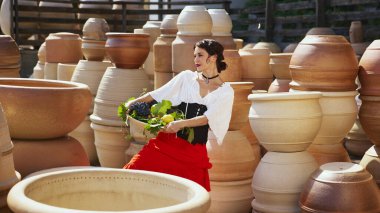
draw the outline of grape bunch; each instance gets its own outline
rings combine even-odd
[[[136,112],[138,116],[149,116],[150,114],[150,105],[148,103],[142,102],[136,102],[132,104],[129,107],[130,114],[131,112],[132,114],[135,110],[135,114]]]

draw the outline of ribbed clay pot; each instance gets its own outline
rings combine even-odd
[[[379,74],[380,72],[380,59],[379,61],[380,55],[379,57],[380,49],[380,39],[376,40],[374,40],[367,48],[362,56],[359,65],[361,70],[362,69],[367,72],[369,71]]]
[[[255,49],[270,49],[268,50],[272,53],[281,53],[281,49],[280,48],[276,43],[270,42],[259,42],[252,48]]]
[[[209,36],[213,33],[211,33],[212,27],[212,19],[210,15],[207,11],[205,6],[185,6],[184,8],[179,15],[178,19],[177,20],[178,35],[204,36]]]
[[[360,83],[360,87],[359,91],[362,96],[380,96],[380,86],[378,82],[380,81],[380,72],[378,73],[377,73],[370,71],[365,71],[362,67],[359,69],[359,73],[358,75]]]
[[[313,27],[315,28],[311,28],[306,34],[307,35],[335,35],[335,33],[331,28],[325,27]]]
[[[83,39],[86,40],[100,40],[104,41],[107,39],[106,34],[106,33],[110,31],[109,26],[106,20],[102,18],[89,18],[85,23],[83,27]]]
[[[289,67],[290,60],[292,56],[292,53],[274,53],[270,54],[270,61],[269,63],[271,71],[274,75],[276,78],[272,83],[268,90],[269,93],[276,92],[288,92],[290,88],[291,77]]]
[[[242,128],[244,126],[248,119],[249,110],[251,105],[251,101],[248,100],[248,95],[251,94],[253,87],[254,89],[254,84],[251,82],[230,82],[230,84],[234,91],[234,97],[232,113],[230,122],[229,126],[229,130],[238,130]]]
[[[16,43],[11,36],[7,35],[0,35],[0,47],[1,45],[0,54],[0,77],[19,77],[20,65],[21,60],[20,53],[19,49]]]
[[[165,16],[162,22],[160,27],[161,33],[161,35],[173,35],[175,38],[175,36],[178,31],[177,24],[177,20],[179,15],[175,14],[169,14]]]
[[[10,132],[12,138],[27,139],[43,139],[60,137],[70,132],[78,126],[86,116],[91,103],[91,94],[87,85],[71,82],[54,81],[50,80],[23,79],[4,78],[0,80],[0,101],[3,105],[4,110],[8,119],[8,123]]]
[[[46,45],[46,62],[53,63],[76,63],[84,57],[81,50],[81,39],[79,35],[71,33],[62,32],[60,33],[52,33],[47,37],[45,41]]]
[[[292,78],[291,87],[292,89],[301,90],[326,91],[352,91],[356,89],[355,79],[358,71],[358,62],[355,53],[350,44],[343,36],[327,35],[308,35],[301,41],[292,56],[289,66]],[[341,63],[343,61],[346,63]]]
[[[360,212],[375,213],[380,212],[380,197],[379,190],[372,176],[361,165],[345,162],[334,162],[332,163],[324,164],[312,174],[305,186],[300,198],[299,204],[302,212],[307,213],[323,212],[326,213],[340,212],[355,213]]]
[[[293,213],[300,212],[298,205],[299,196],[303,189],[304,185],[308,179],[311,173],[313,173],[318,166],[314,158],[309,153],[304,151],[304,152],[285,153],[277,152],[268,152],[261,160],[254,174],[252,182],[252,187],[255,198],[252,202],[252,208],[256,211],[260,212]]]
[[[81,48],[84,56],[88,61],[103,61],[103,60],[105,56],[105,41],[89,40],[82,40],[82,44]]]
[[[241,81],[242,77],[242,72],[243,72],[241,64],[241,58],[237,50],[233,50],[231,49],[229,50],[224,50],[223,54],[225,59],[224,60],[227,65],[227,69],[221,72],[220,75],[224,82],[234,82]]]
[[[152,53],[153,49],[153,45],[157,38],[158,37],[160,36],[161,32],[160,28],[161,24],[161,21],[147,21],[143,26],[142,28],[144,33],[149,34],[149,42],[150,50]]]
[[[361,101],[362,99],[362,104],[359,111],[359,116],[360,122],[364,131],[374,144],[378,146],[380,145],[380,124],[379,126],[380,118],[380,113],[379,109],[380,105],[380,97],[378,96],[360,96]]]
[[[283,93],[261,94],[252,94],[247,97],[252,103],[249,113],[250,124],[252,129],[259,141],[268,151],[285,152],[291,152],[304,151],[312,143],[318,132],[322,121],[322,111],[319,102],[321,96],[321,92],[307,92],[303,93]]]
[[[362,22],[360,21],[352,21],[350,26],[349,31],[350,42],[353,43],[359,43],[363,42],[363,33]]]
[[[177,213],[184,212],[205,213],[210,205],[210,198],[208,192],[201,186],[193,182],[183,178],[171,175],[153,172],[132,170],[99,168],[90,168],[88,169],[80,169],[57,171],[38,175],[25,179],[13,188],[8,198],[8,202],[9,206],[13,212],[18,213],[27,211],[44,213],[59,212],[65,212],[70,213],[82,211],[88,211],[96,213],[117,211],[124,212],[170,212]]]
[[[364,156],[363,157],[360,162],[360,165],[364,167],[369,173],[371,173],[376,182],[379,188],[380,186],[380,148],[377,146],[372,146],[366,151]]]
[[[142,66],[142,65],[148,56],[149,52],[149,34],[121,33],[106,33],[107,39],[105,47],[106,49],[106,53],[114,64],[115,64],[117,68],[132,69],[137,69]]]
[[[288,92],[290,88],[289,82],[290,84],[291,80],[281,79],[275,79],[271,84],[268,89],[268,93],[273,93],[284,92]]]

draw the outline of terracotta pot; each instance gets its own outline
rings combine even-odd
[[[147,58],[146,59],[142,67],[144,71],[152,82],[153,82],[154,74],[154,55],[153,51],[150,51]]]
[[[254,211],[263,212],[290,213],[300,212],[298,205],[299,196],[302,191],[304,186],[310,175],[318,166],[313,157],[309,153],[305,152],[284,153],[276,152],[268,152],[261,160],[254,174],[252,182],[252,187],[255,198],[252,202],[252,207]]]
[[[81,48],[84,56],[88,61],[103,61],[105,56],[105,41],[89,40],[82,40],[82,44]]]
[[[315,28],[311,28],[306,34],[307,35],[335,35],[335,33],[331,28],[325,27],[313,27]]]
[[[307,92],[303,93],[283,93],[261,94],[252,94],[247,97],[252,103],[249,115],[250,124],[252,129],[259,141],[268,151],[285,152],[295,152],[304,151],[311,144],[318,132],[322,121],[322,111],[319,103],[319,99],[321,96],[321,92]]]
[[[70,64],[58,63],[57,70],[57,80],[70,81],[72,77],[74,71],[76,67],[76,64]]]
[[[10,136],[7,120],[2,106],[0,102],[0,153],[4,153],[9,151],[12,150],[13,146]]]
[[[38,50],[38,59],[43,65],[46,61],[46,42],[43,42]]]
[[[365,133],[361,125],[358,116],[353,126],[347,135],[345,139],[344,146],[347,151],[348,151],[350,155],[354,155],[356,156],[363,157],[363,156],[368,149],[373,145],[372,143]]]
[[[153,49],[153,45],[157,38],[158,37],[160,36],[161,32],[160,28],[161,24],[161,21],[148,21],[143,25],[142,29],[144,33],[149,34],[149,42],[150,50],[152,53]]]
[[[241,131],[228,131],[222,143],[218,144],[215,137],[212,133],[209,133],[208,143],[206,144],[208,155],[213,166],[209,171],[210,179],[212,181],[235,181],[242,180],[253,177],[254,170],[259,162],[260,156],[255,156],[252,148],[249,142],[245,136]]]
[[[322,165],[326,163],[335,162],[351,162],[350,158],[347,152],[343,146],[342,142],[335,144],[314,144],[314,143],[309,146],[307,150],[316,160],[318,164],[318,165]]]
[[[162,212],[171,212],[175,213],[184,212],[205,213],[210,205],[210,198],[208,192],[201,186],[193,182],[183,178],[171,175],[146,171],[100,168],[94,169],[79,169],[58,171],[37,175],[24,180],[12,189],[9,195],[8,202],[10,209],[16,213],[28,211],[47,213],[60,211],[69,213],[81,211],[89,211],[98,213],[106,211],[136,211],[147,212],[151,211]],[[94,200],[104,200],[101,202],[94,202]],[[25,188],[32,189],[34,190],[25,190]]]
[[[210,14],[212,21],[212,27],[211,31],[213,36],[231,36],[232,25],[232,21],[229,15],[226,11],[225,9],[208,9],[208,13]]]
[[[365,71],[364,69],[360,68],[359,71],[359,75],[358,75],[360,83],[360,87],[359,91],[361,95],[366,96],[380,96],[380,86],[378,83],[380,79],[380,73],[375,73],[371,71]]]
[[[81,37],[77,34],[63,32],[61,33],[52,33],[47,37],[45,41],[46,45],[46,62],[53,63],[76,63],[84,57],[81,50]]]
[[[259,42],[252,48],[255,49],[270,49],[268,50],[272,53],[281,53],[281,49],[280,48],[276,43],[270,42]]]
[[[33,69],[33,78],[36,79],[44,79],[44,72],[45,64],[42,64],[42,63],[38,61],[36,65]]]
[[[177,25],[178,31],[177,35],[181,35],[202,36],[211,36],[212,24],[212,19],[210,15],[207,11],[205,7],[206,6],[185,6],[182,10],[178,17],[177,21]]]
[[[161,32],[161,36],[166,36],[171,35],[175,37],[175,36],[178,31],[177,24],[177,20],[179,15],[173,14],[169,14],[165,16],[161,24],[160,28]]]
[[[243,71],[242,76],[243,79],[252,78],[272,78],[273,76],[272,71],[271,73],[269,65],[270,57],[270,51],[267,49],[241,49],[240,48],[239,53],[241,57],[242,71]]]
[[[0,101],[3,105],[4,110],[8,119],[8,123],[10,132],[12,138],[27,139],[44,139],[60,137],[70,132],[78,126],[86,116],[91,103],[91,95],[88,86],[78,83],[47,80],[2,78],[0,81]]]
[[[350,26],[349,31],[350,42],[353,43],[359,43],[363,42],[363,33],[362,22],[360,21],[352,21]]]
[[[298,43],[291,43],[289,44],[283,49],[283,53],[293,53],[298,45]]]
[[[289,67],[290,62],[292,55],[292,53],[271,53],[270,55],[270,59],[269,63],[270,69],[274,76],[278,79],[284,79],[291,80],[291,77]]]
[[[154,72],[167,73],[172,73],[172,44],[175,39],[175,36],[161,36],[159,37],[158,37],[153,46],[153,50],[154,58],[153,56],[154,62]]]
[[[106,33],[110,31],[109,26],[106,20],[102,18],[89,18],[85,23],[83,27],[83,40],[96,40],[100,41],[100,40],[104,41],[107,39],[106,34]]]
[[[211,208],[206,212],[211,213],[229,213],[233,212],[238,213],[245,213],[250,212],[251,207],[250,204],[251,201],[254,197],[251,186],[252,178],[244,180],[238,181],[211,181],[210,184],[212,189],[210,193],[211,199]]]
[[[290,87],[289,82],[290,84],[291,80],[281,79],[275,79],[271,84],[268,90],[268,93],[272,93],[285,92],[289,92]]]
[[[369,71],[379,74],[380,72],[380,62],[379,58],[380,46],[380,39],[376,40],[374,40],[367,48],[362,56],[362,57],[359,64],[361,70],[362,69],[367,72]]]
[[[130,144],[130,139],[126,138],[127,130],[125,127],[120,126],[116,127],[100,125],[96,124],[92,122],[90,126],[94,131],[96,152],[101,166],[103,167],[122,168],[125,164],[125,152],[128,148]]]
[[[359,111],[359,119],[363,129],[367,135],[375,145],[380,145],[380,124],[379,126],[380,114],[379,110],[380,104],[380,97],[376,96],[360,96],[361,101],[362,99],[362,104]]]
[[[352,91],[356,89],[355,79],[358,71],[358,63],[354,52],[348,41],[343,36],[325,35],[308,35],[301,41],[292,56],[289,67],[293,81],[290,84],[292,89],[301,90],[326,91]],[[341,61],[345,61],[345,63],[341,63]]]
[[[236,45],[236,49],[239,50],[243,48],[243,43],[244,43],[243,39],[235,38],[233,38],[233,42],[234,41]]]
[[[130,131],[129,131],[134,141],[135,141],[141,144],[146,144],[150,139],[155,137],[155,135],[153,135],[146,130],[145,131],[144,125],[145,127],[146,123],[142,122],[131,117],[128,117],[128,125],[130,129]]]
[[[360,162],[361,167],[362,166],[372,175],[376,182],[379,188],[380,186],[380,148],[377,146],[372,146],[366,151],[364,156],[363,157]]]
[[[221,72],[220,75],[223,80],[223,81],[234,82],[241,81],[242,77],[242,73],[241,58],[237,50],[224,50],[223,54],[225,59],[224,60],[227,65],[227,69]]]
[[[15,166],[16,170],[20,172],[23,178],[24,177],[34,172],[36,172],[45,169],[60,167],[71,166],[89,166],[89,161],[85,151],[80,143],[73,137],[66,136],[58,138],[45,140],[13,140],[15,146],[14,151],[14,158]]]
[[[251,94],[254,84],[250,82],[230,82],[230,86],[233,88],[234,92],[234,99],[233,103],[232,112],[229,128],[229,130],[238,130],[242,128],[244,126],[248,119],[249,110],[252,102],[247,99],[248,95]]]
[[[106,50],[106,54],[110,57],[111,61],[115,64],[117,68],[132,69],[138,69],[143,64],[147,57],[149,53],[149,34],[118,33],[106,33],[107,37],[106,45],[105,46]]]
[[[174,73],[167,73],[155,72],[154,75],[154,89],[157,89],[164,85],[172,79],[174,75]]]
[[[366,212],[371,213],[380,212],[380,194],[372,176],[361,166],[356,164],[344,162],[334,162],[332,163],[324,164],[312,174],[305,186],[300,198],[299,204],[303,212],[307,213],[316,212],[323,212],[327,213],[340,212],[354,213],[355,212]],[[350,200],[346,198],[350,196]]]

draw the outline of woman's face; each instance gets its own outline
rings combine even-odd
[[[201,71],[206,69],[210,64],[210,63],[211,62],[207,63],[207,60],[209,60],[209,55],[206,50],[202,48],[196,47],[194,50],[194,61],[197,71]]]

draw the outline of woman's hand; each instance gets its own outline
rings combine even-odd
[[[173,121],[166,125],[166,126],[163,130],[164,132],[169,133],[176,133],[184,127],[183,124],[183,120],[179,120],[177,121]]]

